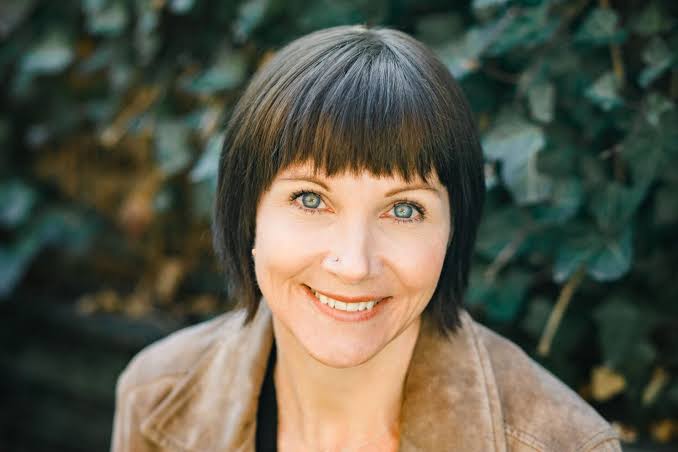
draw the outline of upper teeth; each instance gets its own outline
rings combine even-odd
[[[324,304],[328,305],[332,308],[351,312],[354,311],[359,311],[371,309],[380,301],[374,300],[365,302],[353,303],[346,303],[341,301],[335,300],[313,290],[314,295]]]

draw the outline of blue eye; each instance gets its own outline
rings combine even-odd
[[[422,221],[426,218],[426,209],[420,204],[411,200],[404,199],[396,202],[391,209],[395,212],[395,217],[391,217],[395,223],[414,223]],[[322,213],[324,209],[317,209],[323,201],[320,195],[315,192],[307,190],[300,190],[291,194],[289,198],[290,203],[304,212],[311,214]],[[301,204],[294,202],[300,198]],[[412,217],[415,213],[419,213],[418,217]]]
[[[319,205],[321,201],[320,197],[316,194],[314,193],[308,192],[301,195],[302,203],[305,207],[312,208],[317,208]]]
[[[412,215],[414,210],[413,207],[407,204],[397,204],[394,208],[394,210],[396,214],[399,218],[408,218]]]

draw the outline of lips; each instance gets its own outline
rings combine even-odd
[[[357,322],[365,322],[378,316],[383,312],[390,303],[392,296],[383,298],[370,309],[355,310],[351,311],[338,309],[322,302],[314,293],[312,288],[302,283],[303,290],[317,309],[321,312],[337,321],[350,323]]]
[[[376,295],[365,295],[357,297],[348,297],[336,294],[321,291],[307,285],[304,285],[312,291],[317,292],[330,298],[335,300],[340,301],[347,303],[356,303],[372,301],[381,301],[390,297],[383,297]]]

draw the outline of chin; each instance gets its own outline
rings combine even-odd
[[[334,368],[350,368],[357,367],[369,361],[372,357],[376,355],[378,351],[370,352],[367,350],[332,350],[326,349],[320,350],[306,349],[310,356],[323,365]]]

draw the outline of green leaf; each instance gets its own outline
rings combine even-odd
[[[642,200],[642,194],[632,188],[625,187],[615,181],[598,188],[593,192],[589,206],[589,210],[591,214],[595,219],[600,229],[604,231],[618,231],[625,227],[631,220]]]
[[[658,127],[660,123],[660,120],[663,114],[669,112],[675,108],[675,104],[668,98],[656,92],[650,92],[645,99],[645,118],[650,125],[654,127]]]
[[[655,196],[654,223],[659,226],[667,226],[678,223],[678,201],[678,186],[674,185],[670,185],[658,189]]]
[[[626,31],[618,28],[619,16],[612,8],[598,7],[592,10],[587,16],[575,34],[574,41],[578,43],[593,45],[601,45],[618,44],[622,42],[626,39],[627,35]]]
[[[157,124],[155,135],[155,156],[158,166],[167,176],[171,176],[180,172],[187,168],[191,161],[191,156],[189,140],[190,129],[182,120],[162,120]]]
[[[247,65],[243,55],[239,52],[233,51],[227,51],[220,54],[213,65],[208,69],[197,76],[182,82],[182,87],[190,92],[202,94],[211,94],[219,91],[236,88],[244,81],[247,69]]]
[[[196,0],[171,0],[169,3],[169,8],[172,13],[179,15],[185,14],[189,12],[194,6]]]
[[[19,282],[35,256],[47,245],[57,245],[77,253],[83,253],[87,250],[96,231],[96,223],[84,216],[63,208],[52,207],[44,211],[26,227],[22,229],[16,240],[7,246],[0,247],[0,297],[4,298],[9,295]]]
[[[4,298],[12,292],[24,274],[33,258],[38,252],[42,245],[39,238],[33,237],[29,235],[25,235],[7,247],[0,246],[0,298]]]
[[[418,17],[415,23],[415,36],[421,41],[431,46],[435,46],[440,45],[447,41],[451,38],[462,34],[464,30],[462,17],[457,13],[450,13],[444,14],[436,13]]]
[[[645,112],[640,122],[624,140],[621,149],[621,154],[627,163],[632,176],[634,189],[641,195],[645,194],[651,185],[656,179],[661,169],[669,164],[668,155],[677,153],[678,147],[678,131],[674,125],[678,119],[678,111],[672,107],[666,110],[664,106],[649,102],[649,97],[646,101]],[[642,120],[649,115],[658,121],[656,126]],[[665,109],[661,113],[657,108]]]
[[[74,54],[71,43],[63,32],[57,30],[51,32],[29,49],[22,59],[21,64],[21,70],[26,74],[51,74],[60,72],[68,66],[74,58]]]
[[[557,250],[553,269],[553,280],[561,285],[582,265],[586,265],[587,272],[590,276],[599,281],[611,281],[619,278],[628,272],[631,266],[633,252],[631,226],[627,226],[624,230],[617,234],[605,235],[592,229],[588,226],[580,224],[572,224],[563,230],[563,240]]]
[[[472,27],[466,33],[450,42],[434,48],[438,56],[455,78],[459,80],[476,71],[480,66],[480,59],[482,55],[499,33],[502,28],[506,25],[500,21],[480,27]]]
[[[497,56],[502,55],[512,50],[519,48],[531,49],[551,39],[559,24],[557,18],[549,15],[550,2],[546,1],[534,7],[522,8],[516,16],[513,10],[508,10],[506,14],[511,19],[508,25],[503,29],[501,33],[488,49],[487,54],[491,56]]]
[[[656,353],[653,346],[648,342],[648,336],[656,321],[656,317],[647,311],[640,308],[624,298],[615,297],[596,308],[594,312],[594,317],[598,326],[600,344],[606,364],[614,369],[625,370],[636,375],[640,372],[646,371],[654,359]]]
[[[270,4],[270,0],[246,0],[240,4],[237,17],[232,26],[235,42],[243,42],[249,38],[252,33],[262,22],[266,16]]]
[[[0,225],[11,228],[19,226],[27,220],[31,211],[37,200],[37,195],[34,189],[18,179],[0,182]]]
[[[508,206],[501,209],[493,209],[486,214],[479,228],[476,244],[476,250],[480,255],[492,260],[516,237],[527,229],[528,223],[528,218],[520,209],[512,206]],[[520,248],[515,252],[515,256],[520,256]]]
[[[642,57],[647,66],[643,69],[638,78],[638,82],[642,87],[646,87],[663,74],[668,69],[669,69],[675,60],[675,57],[664,41],[656,35],[648,44],[642,53]]]
[[[670,30],[675,24],[675,19],[671,14],[664,10],[662,5],[656,1],[650,1],[638,15],[631,15],[631,26],[633,31],[638,34],[644,36],[650,36]]]
[[[10,35],[15,28],[19,26],[30,13],[34,7],[36,2],[35,0],[3,0],[2,5],[0,5],[0,39]]]
[[[529,107],[532,117],[537,120],[544,123],[548,123],[553,120],[555,105],[555,86],[549,82],[545,82],[532,85],[527,92]]]
[[[509,110],[505,110],[498,115],[495,125],[485,134],[482,140],[482,145],[486,156],[493,160],[504,160],[509,159],[516,155],[531,155],[540,151],[545,146],[545,139],[543,131],[540,127],[532,124],[526,121],[518,114]]]
[[[495,126],[486,133],[482,141],[483,148],[487,157],[502,162],[501,175],[504,182],[511,192],[517,204],[522,205],[536,203],[545,199],[550,195],[552,188],[551,180],[537,171],[537,154],[545,144],[544,134],[541,128],[524,120],[518,115],[505,110],[499,117]]]
[[[485,312],[489,321],[499,323],[507,323],[514,320],[525,302],[527,290],[532,279],[529,273],[515,269],[501,275],[494,281],[488,281],[483,275],[479,268],[471,278],[471,289],[469,293],[469,304],[477,306],[481,306]]]
[[[123,2],[118,0],[110,3],[103,7],[99,7],[88,10],[87,19],[87,28],[88,32],[96,35],[111,36],[118,36],[124,31],[129,21],[129,16],[127,8]]]
[[[599,77],[585,92],[585,96],[595,104],[605,111],[609,111],[616,107],[620,106],[624,104],[623,100],[619,95],[619,83],[614,73],[609,71]]]
[[[604,237],[596,253],[590,261],[588,268],[588,274],[598,281],[613,281],[620,278],[630,270],[633,256],[632,237],[632,229],[629,224],[619,235],[607,237]]]
[[[531,210],[536,221],[545,224],[562,224],[574,216],[577,212],[582,204],[584,192],[582,185],[579,179],[575,178],[555,179],[553,189],[549,198],[542,203],[532,207]]]
[[[529,302],[527,312],[521,323],[521,328],[531,336],[535,340],[539,338],[543,332],[544,328],[552,310],[552,305],[545,297],[538,297]]]
[[[487,15],[488,13],[498,9],[499,7],[503,7],[507,4],[508,0],[472,0],[472,9],[475,14],[480,17]]]
[[[210,137],[200,158],[193,168],[190,173],[190,180],[195,183],[207,180],[210,180],[216,182],[221,151],[225,137],[225,133],[222,132]]]
[[[160,37],[157,31],[160,19],[158,11],[153,0],[138,0],[134,2],[135,9],[136,25],[134,32],[134,44],[141,64],[145,65],[150,63],[155,56],[160,46]]]

